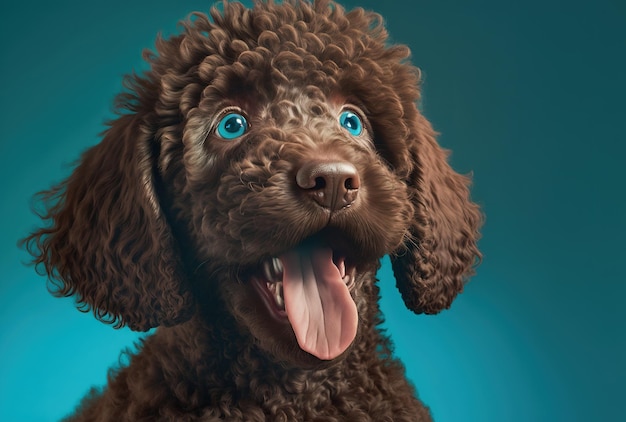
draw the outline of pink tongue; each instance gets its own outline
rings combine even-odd
[[[345,351],[355,338],[357,329],[358,317],[356,306],[338,269],[332,260],[332,252],[330,248],[323,247],[302,251],[292,251],[280,257],[284,269],[283,290],[286,312],[300,346],[303,350],[323,360],[332,360]]]

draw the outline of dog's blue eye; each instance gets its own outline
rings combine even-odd
[[[344,127],[348,132],[354,136],[358,136],[362,133],[363,129],[363,124],[359,116],[353,112],[349,111],[345,111],[340,114],[339,121],[342,127]]]
[[[248,131],[248,123],[245,117],[238,113],[229,113],[222,118],[219,122],[217,128],[217,134],[221,137],[228,140],[237,138],[241,136]]]

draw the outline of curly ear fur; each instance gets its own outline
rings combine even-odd
[[[469,200],[469,178],[456,173],[447,162],[447,152],[439,147],[435,139],[435,133],[429,123],[413,106],[408,115],[412,115],[409,139],[409,147],[413,162],[413,171],[408,181],[415,210],[415,215],[406,249],[391,257],[393,269],[397,284],[407,307],[417,313],[433,314],[447,308],[462,289],[467,278],[473,274],[475,265],[480,261],[481,255],[477,247],[482,216],[477,205]]]
[[[101,143],[86,151],[77,167],[66,181],[49,191],[40,194],[46,209],[41,217],[49,222],[48,226],[34,232],[21,242],[34,257],[33,261],[49,278],[49,289],[57,296],[76,296],[79,309],[86,312],[92,310],[97,318],[118,328],[125,325],[135,330],[144,331],[159,325],[172,325],[188,318],[191,310],[191,296],[184,284],[173,238],[160,208],[154,185],[155,167],[150,135],[142,131],[137,116],[123,115],[113,123]]]

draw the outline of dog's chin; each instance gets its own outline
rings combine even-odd
[[[251,328],[251,334],[255,337],[256,343],[261,351],[267,355],[270,360],[285,368],[302,369],[322,369],[334,366],[342,362],[349,353],[351,346],[347,348],[344,352],[332,359],[321,359],[303,350],[298,343],[293,332],[288,324],[274,327],[273,332],[270,336],[266,336],[267,333],[254,332]]]

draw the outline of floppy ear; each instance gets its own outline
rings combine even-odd
[[[115,121],[101,142],[84,153],[78,165],[68,179],[60,185],[41,195],[47,210],[41,216],[49,224],[22,241],[34,258],[33,262],[49,276],[49,289],[56,296],[75,296],[79,309],[85,312],[92,310],[97,318],[118,328],[125,325],[134,330],[144,331],[159,325],[172,325],[188,319],[192,306],[191,295],[186,286],[176,250],[176,246],[155,192],[155,145],[151,135],[142,129],[138,118],[133,115],[123,115]]]
[[[476,244],[479,237],[478,231],[482,218],[477,205],[469,200],[469,178],[455,173],[447,162],[447,152],[441,149],[436,141],[434,132],[429,122],[414,108],[407,115],[413,115],[408,141],[413,167],[408,182],[415,211],[410,236],[404,248],[391,257],[396,283],[408,308],[417,313],[433,314],[449,307],[455,296],[459,293],[481,257]]]

